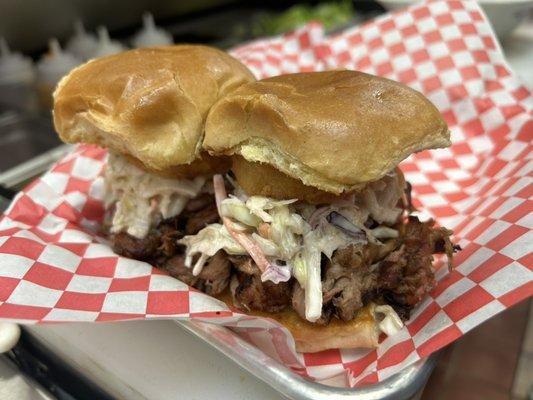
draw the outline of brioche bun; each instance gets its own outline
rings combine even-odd
[[[166,178],[175,179],[191,179],[197,176],[209,176],[218,173],[225,173],[231,168],[231,158],[222,156],[218,157],[213,157],[203,151],[196,159],[189,164],[178,165],[159,170],[148,167],[136,158],[127,154],[125,157],[130,163],[143,170],[149,173]]]
[[[369,182],[377,180],[396,167],[399,162],[414,152],[426,149],[450,146],[448,127],[438,111],[431,102],[418,92],[394,81],[354,71],[328,71],[285,75],[246,84],[217,102],[210,111],[206,123],[206,134],[202,146],[212,155],[240,155],[249,161],[268,164],[306,185],[313,186],[324,191],[339,194],[360,188]]]
[[[359,311],[355,318],[346,322],[334,317],[327,325],[319,325],[311,323],[299,317],[294,310],[288,309],[278,313],[260,313],[252,312],[252,314],[267,317],[275,320],[287,328],[295,340],[295,344],[297,352],[317,352],[330,349],[335,349],[374,348],[378,346],[380,330],[369,305]]]
[[[248,161],[244,158],[240,156],[232,156],[232,169],[238,183],[248,195],[264,196],[281,200],[291,199],[295,198],[306,202],[310,204],[320,204],[331,203],[340,199],[342,196],[320,190],[314,187],[305,185],[299,180],[284,174],[269,164]]]
[[[314,324],[302,319],[292,308],[288,308],[280,312],[272,313],[254,310],[246,311],[246,314],[258,316],[273,319],[288,329],[295,341],[296,351],[301,352],[317,352],[330,349],[355,348],[374,348],[378,346],[380,331],[373,312],[374,304],[369,304],[361,309],[353,319],[346,322],[333,317],[327,325],[320,325]],[[235,307],[230,291],[227,290],[217,297],[224,302],[230,307]]]
[[[301,181],[284,174],[269,164],[264,163],[250,162],[240,156],[231,156],[231,169],[235,176],[236,180],[248,196],[260,196],[269,197],[280,200],[295,199],[301,200],[313,205],[330,204],[348,197],[357,191],[348,192],[342,195],[338,195],[318,189],[312,186],[304,185]],[[405,188],[405,178],[401,170],[397,167],[394,171],[399,179],[398,187]]]
[[[73,70],[60,81],[54,93],[54,125],[62,140],[68,143],[82,142],[96,144],[137,159],[148,169],[159,171],[193,162],[200,154],[206,116],[212,105],[220,98],[245,83],[254,80],[253,75],[244,65],[224,52],[210,47],[190,45],[177,45],[133,50],[110,56],[92,60]],[[205,168],[209,169],[210,159],[206,156],[203,160]]]

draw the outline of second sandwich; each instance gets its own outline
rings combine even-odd
[[[455,247],[449,239],[451,231],[436,227],[433,221],[422,222],[413,214],[409,185],[396,165],[413,152],[450,145],[449,130],[437,109],[421,94],[399,83],[355,71],[332,71],[286,75],[246,84],[222,99],[212,108],[207,119],[203,147],[213,155],[228,155],[232,157],[232,174],[226,178],[215,176],[214,187],[221,223],[211,224],[195,235],[183,237],[179,242],[186,246],[185,264],[199,271],[206,260],[223,249],[234,266],[235,273],[230,284],[231,300],[225,299],[244,310],[277,319],[290,330],[300,351],[377,346],[380,331],[394,334],[409,317],[410,312],[436,285],[433,269],[433,254],[446,253],[450,269]]]

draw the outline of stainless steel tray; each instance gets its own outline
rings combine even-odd
[[[433,354],[428,358],[418,362],[380,383],[355,389],[349,389],[327,386],[322,384],[309,381],[294,373],[250,344],[236,336],[236,341],[245,352],[237,351],[235,347],[231,347],[202,328],[203,323],[191,320],[177,320],[176,323],[188,332],[222,353],[241,367],[278,391],[285,397],[298,400],[309,399],[322,399],[326,397],[330,400],[345,399],[370,400],[404,400],[417,398],[423,388],[435,366],[439,354]],[[67,152],[69,147],[61,146],[12,169],[0,175],[0,182],[10,189],[19,188],[22,183],[41,174],[54,162]],[[5,208],[0,206],[0,212]]]
[[[314,400],[327,398],[329,400],[351,399],[364,400],[404,400],[417,398],[425,385],[436,364],[440,353],[434,353],[426,359],[417,362],[395,375],[377,384],[354,389],[339,388],[309,381],[294,373],[252,345],[237,336],[235,340],[243,351],[239,351],[207,332],[201,327],[204,323],[191,320],[177,320],[177,324],[190,333],[222,353],[244,369],[269,385],[289,399],[299,400],[310,399]]]

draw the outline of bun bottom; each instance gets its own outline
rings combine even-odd
[[[378,341],[380,332],[369,307],[366,307],[359,312],[355,318],[346,322],[333,317],[328,325],[318,325],[310,323],[301,319],[293,309],[287,310],[277,313],[261,313],[260,315],[273,319],[285,326],[291,333],[295,341],[296,349],[299,352],[319,352],[324,350],[333,349],[374,348],[378,346]]]
[[[295,340],[296,351],[312,353],[332,349],[376,348],[378,345],[380,330],[372,312],[372,304],[360,310],[356,317],[350,321],[346,322],[333,317],[328,325],[319,325],[313,324],[300,318],[294,310],[290,309],[275,313],[271,313],[256,311],[246,311],[238,309],[246,314],[269,318],[276,321],[287,328]],[[228,291],[217,297],[231,307],[235,307],[231,295]]]
[[[251,162],[240,156],[232,156],[232,170],[239,184],[247,194],[262,196],[283,200],[296,198],[307,202],[311,204],[318,204],[331,203],[340,199],[342,196],[327,192],[321,190],[311,186],[306,186],[302,182],[287,175],[268,164],[257,162]]]

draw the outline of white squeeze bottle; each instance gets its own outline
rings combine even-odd
[[[163,45],[171,45],[173,41],[172,35],[163,29],[159,28],[155,25],[153,17],[151,13],[147,12],[143,14],[143,28],[136,33],[132,39],[132,45],[137,48],[146,47],[158,46]]]
[[[37,91],[40,105],[42,110],[47,110],[51,109],[52,103],[52,94],[56,85],[62,77],[70,72],[74,68],[80,64],[81,60],[69,53],[62,50],[56,38],[49,41],[49,50],[39,61],[37,65]]]
[[[31,58],[25,56],[18,52],[12,52],[4,38],[0,38],[0,102],[18,109],[33,110],[36,108],[36,101],[34,92],[35,70]]]
[[[109,33],[105,27],[101,26],[97,29],[98,37],[98,44],[94,52],[91,57],[96,58],[114,54],[124,51],[127,48],[119,42],[115,40],[110,39]]]
[[[65,47],[68,52],[74,55],[81,60],[86,60],[90,58],[95,51],[98,44],[95,34],[87,33],[80,19],[74,22],[74,35],[70,38]]]

